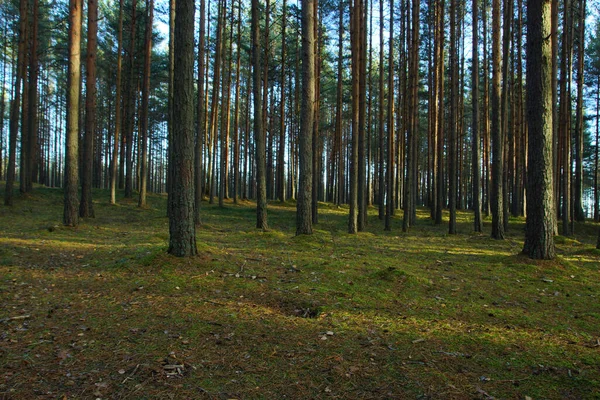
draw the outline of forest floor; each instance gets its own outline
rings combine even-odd
[[[151,195],[147,209],[136,208],[137,201],[119,199],[119,205],[109,206],[107,191],[94,191],[96,218],[83,220],[78,228],[62,227],[62,190],[38,188],[28,197],[17,197],[12,208],[0,206],[0,399],[494,399],[583,399],[600,398],[600,252],[594,248],[598,223],[577,224],[572,238],[557,237],[557,260],[536,262],[519,254],[522,248],[524,219],[512,219],[506,241],[490,239],[490,219],[486,219],[483,234],[472,234],[472,213],[460,212],[458,235],[447,236],[447,225],[435,226],[420,209],[417,225],[407,233],[401,233],[401,212],[395,217],[393,231],[384,233],[375,208],[370,210],[368,231],[355,235],[346,234],[347,209],[320,203],[319,223],[312,236],[295,237],[295,204],[269,204],[269,232],[256,231],[254,205],[249,202],[224,207],[202,204],[203,224],[197,231],[199,256],[182,260],[166,254],[168,239],[165,196]]]

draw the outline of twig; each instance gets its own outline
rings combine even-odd
[[[122,385],[123,384],[127,381],[131,379],[132,377],[137,371],[140,365],[141,364],[137,364],[135,368],[131,374],[122,381]]]
[[[0,322],[5,323],[9,322],[10,321],[27,319],[31,317],[28,313],[27,315],[23,315],[11,317],[3,318],[5,319],[0,320]]]

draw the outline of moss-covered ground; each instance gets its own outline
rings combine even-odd
[[[269,204],[269,232],[255,230],[255,207],[250,201],[221,208],[203,203],[203,224],[196,230],[199,256],[182,260],[166,254],[168,239],[165,196],[151,195],[147,209],[136,208],[137,201],[120,199],[118,206],[109,205],[107,191],[94,191],[96,218],[83,220],[78,228],[62,227],[62,190],[38,188],[28,197],[16,197],[14,207],[0,207],[0,398],[5,399],[522,399],[600,399],[600,253],[594,247],[598,226],[592,222],[576,225],[574,237],[557,237],[558,257],[552,261],[533,261],[521,255],[525,219],[511,219],[506,241],[490,239],[490,220],[486,218],[483,235],[471,233],[472,212],[459,213],[459,235],[447,235],[447,225],[433,226],[425,209],[419,210],[417,225],[407,233],[401,232],[401,211],[396,214],[393,231],[384,233],[375,208],[370,211],[367,231],[353,236],[346,233],[348,209],[320,203],[319,222],[312,236],[295,237],[295,204]]]

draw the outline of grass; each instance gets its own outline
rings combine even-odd
[[[519,254],[523,239],[524,219],[512,219],[506,241],[491,240],[489,220],[485,220],[484,235],[471,233],[472,213],[459,212],[458,235],[446,235],[447,226],[433,226],[424,210],[419,210],[417,226],[408,233],[401,233],[401,211],[395,218],[392,232],[384,232],[374,209],[370,210],[368,230],[357,235],[346,234],[347,209],[321,203],[319,219],[312,236],[294,237],[295,205],[274,203],[269,205],[269,232],[254,230],[255,212],[253,203],[227,204],[223,209],[203,203],[203,223],[196,233],[200,256],[183,260],[167,255],[168,227],[165,196],[150,195],[147,209],[136,208],[136,202],[123,200],[111,207],[107,191],[94,192],[96,218],[84,220],[78,228],[62,227],[62,190],[38,188],[30,196],[18,198],[12,208],[0,206],[0,399],[60,398],[145,399],[283,399],[326,398],[345,399],[418,398],[447,399],[490,398],[575,399],[600,398],[600,254],[594,248],[598,225],[590,222],[576,226],[574,237],[557,239],[558,258],[552,261],[533,261]]]

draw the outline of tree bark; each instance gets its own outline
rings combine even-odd
[[[388,75],[388,93],[387,126],[388,130],[387,145],[387,185],[386,204],[385,225],[384,230],[391,231],[392,216],[394,212],[394,158],[395,160],[394,134],[395,130],[394,125],[394,50],[393,44],[394,38],[394,20],[393,16],[394,8],[394,1],[390,0],[390,31],[388,57],[389,58]]]
[[[170,240],[168,252],[173,255],[181,257],[197,255],[194,213],[194,125],[193,73],[194,61],[194,0],[177,0],[175,13],[174,52],[176,56],[174,61],[173,102],[173,116],[174,120],[172,142],[171,146],[172,180],[171,191],[168,196]]]
[[[70,0],[69,7],[69,50],[67,86],[68,87],[67,100],[67,120],[65,166],[64,204],[63,223],[67,226],[78,226],[78,193],[79,175],[78,156],[79,122],[80,77],[80,52],[82,7],[81,0]]]
[[[122,115],[121,117],[122,101],[121,97],[122,87],[122,42],[123,20],[123,0],[119,0],[118,40],[116,82],[116,96],[114,137],[111,170],[110,193],[110,204],[116,204],[116,192],[118,168],[119,138],[121,131]]]
[[[197,125],[195,141],[194,166],[195,180],[195,197],[194,220],[196,225],[201,224],[201,215],[200,211],[203,194],[203,140],[205,132],[205,101],[204,97],[205,65],[205,16],[206,0],[200,0],[200,6],[198,50],[198,71],[197,114]]]
[[[500,36],[500,0],[493,0],[492,3],[492,105],[492,127],[491,131],[492,141],[492,191],[491,195],[492,211],[492,238],[497,239],[504,239],[504,220],[503,193],[503,176],[504,144],[502,128],[501,107],[501,58],[500,49],[501,45]]]
[[[314,29],[315,23],[315,0],[303,0],[302,6],[302,96],[299,145],[300,169],[298,198],[297,205],[296,235],[305,234],[312,234],[312,195],[313,187],[312,183],[313,177],[313,156],[312,151],[315,93],[315,53],[314,49],[315,35]]]
[[[533,259],[551,259],[555,257],[554,240],[554,219],[552,151],[552,54],[550,34],[551,28],[551,0],[528,0],[527,15],[528,32],[527,41],[527,80],[528,84],[527,105],[528,134],[529,138],[528,159],[528,182],[526,234],[523,252]]]
[[[88,17],[87,38],[86,71],[85,125],[83,145],[83,157],[81,179],[82,186],[79,213],[80,217],[85,218],[91,218],[95,217],[92,198],[93,160],[96,123],[96,64],[98,20],[98,5],[97,0],[88,0]]]
[[[575,129],[575,179],[573,191],[574,209],[574,219],[579,222],[585,222],[585,214],[583,208],[583,163],[584,129],[583,96],[584,74],[585,36],[586,0],[579,0],[578,5],[578,9],[579,13],[577,46],[578,52],[577,79],[577,99]]]
[[[478,39],[479,35],[478,22],[478,4],[479,0],[472,0],[472,7],[473,28],[472,41],[472,51],[473,55],[472,60],[472,136],[472,181],[474,220],[474,232],[482,232],[481,202],[480,204],[481,195],[480,150],[479,117],[479,46]]]
[[[19,120],[21,105],[21,86],[26,74],[25,63],[25,56],[27,28],[27,0],[20,0],[19,17],[19,38],[17,54],[17,69],[15,78],[14,95],[10,108],[9,133],[9,149],[6,184],[4,204],[8,206],[13,206],[13,193],[16,171],[16,152],[19,127]]]
[[[152,43],[153,12],[154,4],[154,0],[147,0],[147,20],[145,36],[145,46],[143,79],[142,90],[142,104],[140,129],[141,141],[140,168],[140,189],[138,207],[146,207],[148,167],[148,160],[149,112],[150,81],[151,67]]]
[[[268,229],[267,218],[266,177],[266,138],[264,129],[262,112],[261,85],[262,74],[261,67],[261,51],[259,25],[259,0],[252,0],[252,53],[253,75],[254,126],[256,162],[257,205],[257,221],[256,228],[264,230]]]

